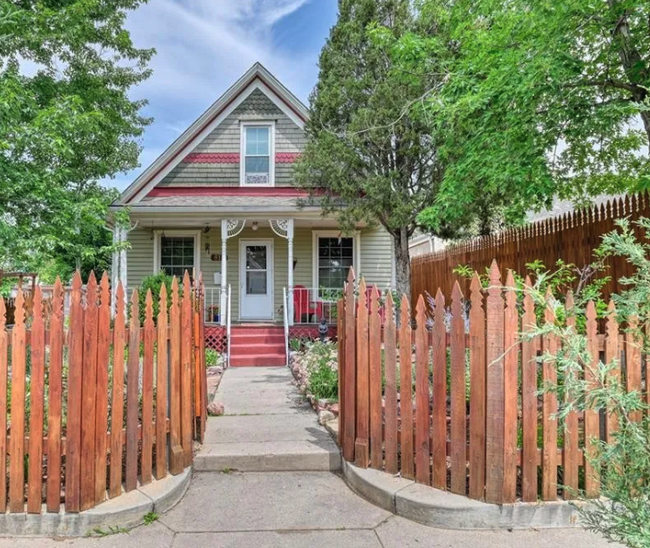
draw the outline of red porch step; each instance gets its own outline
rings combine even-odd
[[[284,331],[282,327],[274,326],[235,326],[231,328],[230,365],[234,367],[243,366],[280,366],[286,364]]]

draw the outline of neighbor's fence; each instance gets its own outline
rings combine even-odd
[[[526,264],[540,259],[548,269],[553,271],[558,258],[582,268],[594,261],[593,251],[601,244],[602,236],[616,229],[616,219],[627,217],[634,221],[640,217],[650,217],[650,202],[646,193],[611,200],[606,203],[584,210],[571,212],[562,216],[531,223],[519,228],[513,228],[491,236],[477,238],[448,247],[440,251],[415,257],[411,263],[411,290],[414,304],[419,296],[428,293],[433,296],[439,287],[445,295],[450,295],[454,284],[458,282],[465,293],[469,290],[470,280],[456,274],[452,271],[460,265],[466,265],[482,274],[495,258],[503,270],[511,269],[521,274],[526,273]],[[606,297],[621,290],[620,279],[633,273],[632,267],[625,257],[611,257],[606,262],[607,270],[598,276],[610,276],[611,280],[602,288]],[[643,240],[642,230],[635,226],[636,235]]]
[[[340,441],[345,459],[363,468],[368,466],[462,495],[494,503],[551,501],[559,496],[569,500],[581,488],[589,499],[599,496],[599,476],[584,456],[595,450],[594,439],[608,439],[616,427],[613,418],[592,410],[582,413],[573,412],[560,426],[553,416],[559,407],[556,394],[549,392],[539,395],[541,387],[558,379],[554,365],[537,358],[545,352],[556,354],[558,342],[553,336],[520,338],[520,334],[535,328],[537,314],[547,322],[554,321],[552,309],[537,310],[529,293],[518,306],[512,271],[503,287],[496,262],[492,263],[490,288],[483,290],[477,276],[473,279],[467,303],[458,284],[454,285],[449,312],[442,291],[437,294],[432,318],[421,295],[418,299],[413,323],[407,295],[395,304],[390,293],[382,301],[375,290],[369,296],[363,280],[355,293],[353,274],[349,278],[344,299],[339,302],[339,345]],[[624,375],[627,389],[647,395],[648,367],[630,333],[619,329],[612,303],[604,334],[599,334],[594,303],[588,305],[586,315],[586,331],[595,365],[601,353],[608,362],[617,357],[622,365],[611,374]],[[594,369],[585,368],[585,380],[595,382]],[[568,309],[573,298],[568,294]]]
[[[142,326],[137,290],[127,305],[122,285],[116,287],[116,317],[111,319],[111,292],[106,274],[98,285],[93,273],[84,288],[77,271],[70,292],[69,312],[64,310],[65,290],[58,280],[51,299],[44,299],[40,287],[36,287],[28,314],[21,289],[15,300],[15,321],[10,327],[6,324],[4,299],[0,299],[0,512],[24,513],[60,512],[62,503],[66,512],[80,512],[158,478],[180,473],[193,462],[193,440],[202,440],[207,416],[202,283],[191,286],[187,272],[181,285],[174,279],[170,300],[164,287],[157,298],[160,312],[154,317],[154,297],[148,292]]]

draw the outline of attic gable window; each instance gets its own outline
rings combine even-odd
[[[273,123],[265,122],[251,122],[242,124],[241,139],[242,158],[241,169],[241,186],[274,186],[274,151],[275,129]]]

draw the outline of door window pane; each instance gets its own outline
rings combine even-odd
[[[246,266],[247,270],[266,270],[267,266],[267,246],[246,246]]]
[[[247,295],[267,295],[267,275],[266,271],[246,271],[246,291]]]

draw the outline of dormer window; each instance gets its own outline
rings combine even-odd
[[[253,122],[249,123],[242,123],[241,186],[274,186],[274,143],[275,129],[273,123],[263,122]]]

